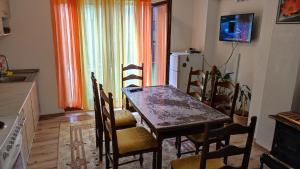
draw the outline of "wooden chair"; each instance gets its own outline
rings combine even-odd
[[[221,81],[220,79],[218,80],[217,80],[212,93],[212,98],[211,105],[212,107],[217,109],[223,113],[229,115],[233,120],[233,116],[235,112],[236,104],[239,92],[240,86],[239,88],[239,83],[236,83],[235,85],[230,81]]]
[[[117,169],[121,165],[127,164],[131,162],[140,161],[141,166],[143,163],[143,159],[142,154],[145,153],[153,152],[153,168],[156,168],[156,155],[159,150],[159,146],[156,140],[145,128],[141,127],[134,127],[125,129],[117,130],[116,126],[116,122],[114,109],[113,102],[113,97],[111,93],[108,93],[108,97],[105,93],[102,88],[101,83],[100,86],[101,108],[102,110],[104,127],[105,139],[105,145],[106,169],[109,169],[111,161],[113,165],[113,169]],[[140,159],[126,162],[119,164],[119,159],[123,157],[133,156],[135,155],[140,155]],[[112,142],[112,157],[110,151],[110,139]]]
[[[212,97],[211,106],[217,109],[223,113],[228,115],[230,116],[232,121],[233,121],[233,116],[235,111],[236,103],[239,91],[239,84],[233,85],[233,83],[229,81],[221,81],[217,80],[216,84],[214,86]],[[181,142],[187,141],[185,140],[181,141],[181,138],[178,138],[178,140],[176,140],[177,144],[177,158],[181,157],[182,154],[185,154],[195,152],[195,154],[199,154],[200,148],[202,145],[203,147],[204,139],[204,133],[200,133],[192,135],[187,135],[188,140],[192,142],[195,146],[196,150],[195,151],[181,152]],[[220,125],[218,125],[214,127],[220,127]],[[220,142],[219,144],[218,142],[218,146],[221,146]]]
[[[143,78],[144,76],[144,64],[141,65],[143,66],[139,66],[137,65],[131,64],[125,67],[124,66],[123,64],[121,65],[122,69],[122,88],[127,87],[142,87],[144,82]],[[136,112],[136,110],[130,104],[127,98],[125,98],[125,108],[130,111],[132,112]],[[141,75],[132,74],[125,76],[126,72],[132,70],[141,71]],[[139,86],[135,84],[131,84],[125,85],[129,80],[139,80],[141,84],[141,86]],[[122,93],[122,100],[124,100],[123,95]],[[124,108],[124,104],[122,104],[122,108]]]
[[[207,71],[205,72],[201,70],[193,70],[193,67],[191,67],[188,79],[187,92],[187,94],[191,95],[191,96],[196,98],[202,102],[204,102],[206,99],[206,89],[208,78],[209,72]],[[176,143],[175,143],[177,150],[177,156],[178,158],[183,154],[190,153],[192,152],[186,152],[182,153],[181,150],[181,143],[184,142],[189,141],[189,139],[181,140],[181,137],[177,137],[176,139]],[[196,91],[192,92],[191,89],[193,87],[197,87],[197,90],[201,89],[199,90],[201,91]],[[194,80],[193,81],[193,77],[196,76],[200,79]]]
[[[98,85],[97,86],[97,81],[94,75],[94,71],[93,73],[92,71],[91,76],[93,91],[94,104],[95,118],[96,130],[95,128],[96,134],[96,146],[99,147],[99,157],[100,161],[102,161],[103,147],[103,140],[104,142],[103,134],[104,130],[103,129],[103,119],[101,111],[100,101]],[[131,127],[135,127],[137,122],[133,115],[129,112],[125,110],[118,110],[116,114],[116,123],[117,129],[122,129]]]
[[[175,160],[171,162],[171,168],[174,169],[239,169],[247,169],[248,167],[251,151],[255,129],[256,123],[257,118],[252,116],[250,126],[241,126],[243,125],[233,123],[221,128],[215,129],[211,129],[209,125],[206,125],[205,129],[203,150],[201,156],[197,155]],[[240,135],[243,134],[248,134],[245,146],[243,147],[232,145],[230,143],[230,136],[236,135]],[[243,155],[242,165],[238,167],[234,167],[227,164],[227,158],[231,156],[235,156],[238,155]],[[213,151],[209,151],[210,144],[217,142],[219,140],[225,140],[225,146]]]
[[[207,84],[208,84],[206,90],[206,92],[209,97],[205,99],[207,100],[204,101],[205,104],[209,105],[211,104],[211,100],[212,92],[214,88],[214,86],[216,82],[217,78],[218,68],[216,66],[212,66],[210,73],[209,71],[209,76]]]
[[[188,80],[187,90],[187,94],[188,94],[198,99],[203,102],[205,99],[206,101],[206,89],[208,78],[208,76],[209,72],[207,71],[205,72],[201,70],[193,70],[193,68],[191,67]],[[193,91],[192,93],[191,89],[193,86],[198,88],[199,91]],[[193,77],[196,76],[200,79],[196,80],[193,80]],[[200,91],[199,89],[200,87]]]
[[[95,130],[96,134],[96,146],[99,147],[99,155],[100,161],[102,161],[103,143],[102,145],[103,139],[103,130],[102,117],[100,107],[99,93],[97,83],[97,81],[94,75],[94,72],[91,72],[91,76],[93,92],[94,103],[95,119],[95,126],[96,126]]]

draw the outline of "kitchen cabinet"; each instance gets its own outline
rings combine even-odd
[[[38,98],[38,91],[36,82],[34,82],[33,85],[31,92],[31,102],[33,117],[34,124],[34,128],[37,129],[38,119],[39,121],[40,110]]]
[[[21,149],[24,160],[28,160],[29,156],[29,152],[28,148],[27,141],[26,129],[24,127],[21,133],[22,135],[22,149]],[[26,124],[26,119],[25,122]]]
[[[37,87],[36,82],[34,82],[30,91],[27,98],[26,99],[22,108],[21,117],[25,118],[25,121],[22,132],[22,148],[24,159],[27,163],[28,157],[29,159],[30,152],[32,145],[33,141],[39,118],[39,105],[37,91]]]

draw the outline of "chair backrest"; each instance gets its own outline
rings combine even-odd
[[[214,86],[216,82],[217,78],[218,68],[214,65],[213,64],[210,74],[210,81],[211,85],[210,83],[211,95],[212,93],[212,92],[214,88]]]
[[[222,158],[227,159],[227,157],[232,156],[239,155],[243,155],[243,158],[241,167],[236,167],[242,169],[247,169],[250,157],[253,140],[255,129],[257,118],[252,116],[250,126],[243,126],[239,124],[233,123],[221,128],[215,129],[209,129],[211,128],[209,124],[206,125],[204,135],[204,141],[202,153],[200,163],[200,169],[205,169],[207,160],[210,159]],[[237,146],[229,144],[230,142],[230,136],[235,135],[241,135],[243,134],[247,134],[247,138],[246,143],[244,147]],[[213,151],[209,151],[209,147],[211,143],[215,143],[216,140],[224,140],[225,138],[225,146]],[[235,168],[231,166],[230,166],[225,163],[226,166],[222,167],[223,168]]]
[[[99,84],[100,90],[100,102],[103,119],[103,123],[104,129],[105,140],[111,140],[112,142],[113,152],[114,154],[118,154],[118,149],[117,138],[115,121],[114,108],[112,92],[111,94],[109,91],[108,95],[104,92],[102,84]]]
[[[221,81],[221,79],[217,79],[213,89],[212,94],[211,106],[217,109],[226,114],[227,114],[226,110],[227,110],[228,105],[230,105],[230,113],[228,114],[232,119],[234,114],[239,91],[239,83],[236,83],[235,85],[230,81]]]
[[[95,77],[94,72],[91,72],[91,76],[93,92],[94,106],[95,115],[96,123],[96,129],[102,131],[103,131],[102,115],[101,112],[100,103],[99,92],[96,78]],[[99,134],[103,134],[101,133],[103,132],[99,133]]]
[[[206,98],[206,90],[208,78],[208,71],[205,72],[201,70],[193,70],[193,67],[191,67],[188,79],[187,91],[187,95],[188,94],[199,99],[203,102]],[[198,88],[197,91],[191,91],[191,87],[193,87],[194,86]],[[199,79],[195,80],[192,78],[196,76]],[[200,91],[199,89],[200,87]]]
[[[143,81],[144,73],[144,64],[141,65],[143,66],[139,66],[137,65],[131,64],[125,67],[124,66],[123,64],[121,65],[122,69],[122,88],[125,87],[140,87],[142,86],[138,86],[134,84],[130,84],[125,86],[125,82],[129,80],[140,80],[143,87],[144,79]],[[125,71],[129,71],[131,70],[136,70],[141,71],[141,75],[131,74],[130,74],[126,76],[125,75]]]

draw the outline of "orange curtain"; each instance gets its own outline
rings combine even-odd
[[[80,43],[78,18],[77,5],[77,0],[51,0],[52,19],[53,31],[53,36],[55,51],[56,62],[57,72],[57,78],[59,102],[59,106],[62,108],[82,108],[82,81],[81,74],[80,51]]]
[[[156,28],[157,26],[156,35],[156,46],[155,50],[156,62],[156,84],[159,85],[165,85],[166,83],[166,63],[167,57],[166,59],[167,51],[167,5],[162,5],[157,7],[156,8],[157,12],[156,19]]]
[[[151,0],[135,0],[135,9],[136,19],[137,19],[136,23],[137,29],[136,27],[137,32],[138,46],[138,52],[139,64],[144,63],[144,86],[150,86],[152,83],[152,61],[151,40],[151,27],[152,17],[151,19],[152,13],[151,15],[152,10],[151,5]]]

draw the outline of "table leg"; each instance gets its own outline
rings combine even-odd
[[[162,144],[163,140],[161,138],[157,137],[159,148],[157,154],[157,168],[155,169],[162,169]]]

